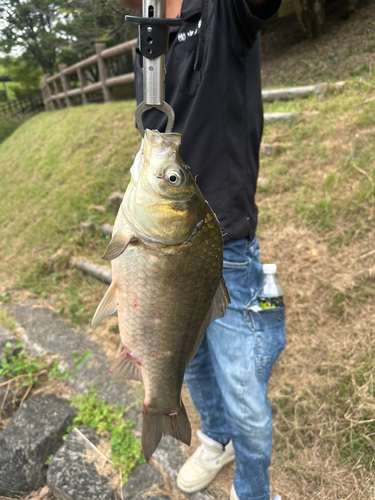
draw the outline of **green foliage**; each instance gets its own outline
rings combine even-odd
[[[10,293],[8,292],[4,292],[0,294],[0,303],[5,303],[10,301],[11,297]]]
[[[7,329],[12,332],[15,328],[16,324],[15,319],[11,316],[10,316],[7,308],[5,307],[4,307],[0,309],[0,325],[4,326]],[[5,294],[2,294],[4,300],[0,299],[2,302],[7,302],[8,300],[9,295]]]
[[[38,0],[25,0],[21,3],[17,0],[3,0],[0,4],[0,49],[6,54],[22,53],[18,69],[24,68],[24,75],[21,81],[34,80],[41,76],[39,68],[46,74],[51,74],[56,70],[59,63],[72,64],[94,52],[94,42],[106,42],[109,46],[121,43],[136,36],[137,30],[136,26],[125,23],[124,17],[126,13],[133,13],[133,11],[126,9],[115,0]]]
[[[19,341],[14,347],[10,342],[6,343],[6,344],[0,364],[0,378],[7,377],[11,378],[20,377],[25,379],[21,385],[29,387],[28,386],[36,384],[38,380],[38,374],[47,369],[47,365],[43,357],[41,357],[34,359],[27,354],[23,347],[24,343]]]
[[[94,49],[94,43],[99,42],[104,42],[109,46],[115,45],[131,39],[137,37],[137,28],[134,24],[126,23],[124,19],[126,14],[139,14],[139,12],[134,10],[125,8],[116,0],[74,0],[71,4],[71,9],[72,19],[66,29],[73,41],[74,50],[81,55],[92,53]]]
[[[139,463],[144,461],[142,454],[140,441],[135,438],[132,431],[134,423],[129,421],[125,421],[123,416],[126,409],[118,405],[110,406],[104,401],[98,398],[98,392],[93,387],[89,392],[83,395],[77,395],[72,398],[72,405],[79,410],[73,421],[73,426],[83,425],[87,425],[97,430],[97,433],[110,437],[111,451],[111,459],[117,469],[121,472],[124,484],[126,482],[132,469]],[[69,431],[74,427],[71,427],[67,430]]]
[[[22,2],[15,0],[3,0],[0,5],[0,21],[2,21],[0,31],[0,48],[7,54],[11,54],[14,49],[21,51],[25,57],[36,61],[44,73],[49,73],[53,72],[59,47],[69,44],[65,31],[66,24],[69,20],[67,11],[69,4],[68,0],[34,0],[26,0]]]
[[[24,342],[19,342],[14,346],[9,342],[7,342],[0,363],[0,379],[4,377],[11,378],[22,378],[23,382],[22,385],[29,387],[38,383],[38,377],[42,374],[48,373],[49,377],[59,380],[71,380],[72,376],[69,369],[61,370],[59,361],[55,360],[52,364],[46,360],[45,356],[39,356],[35,358],[29,355],[24,348]],[[84,354],[73,353],[74,365],[75,369],[81,369],[82,363],[88,359],[91,354],[87,349]]]
[[[10,136],[25,120],[26,119],[22,116],[16,116],[12,117],[7,115],[0,115],[0,143],[2,142]]]
[[[40,89],[41,70],[38,67],[36,60],[24,56],[15,58],[11,57],[6,57],[1,61],[7,73],[11,80],[7,85],[8,87],[12,88],[17,98],[33,93],[36,90]]]

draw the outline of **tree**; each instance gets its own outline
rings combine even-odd
[[[323,31],[325,19],[325,0],[293,0],[295,12],[298,20],[302,28],[309,37],[314,37],[318,35]]]
[[[0,48],[7,54],[11,54],[14,49],[28,58],[34,59],[44,73],[52,73],[56,63],[56,58],[60,49],[65,45],[69,44],[69,38],[66,33],[66,26],[69,19],[69,0],[2,0],[0,4],[0,18],[3,22],[0,31]]]
[[[135,14],[136,11],[123,7],[117,0],[73,0],[72,7],[72,19],[67,29],[67,31],[74,41],[73,46],[76,51],[84,56],[93,51],[93,45],[97,42],[105,42],[109,47],[137,37],[137,27],[133,24],[125,22],[125,14]]]
[[[325,17],[326,12],[338,11],[345,17],[351,14],[357,7],[359,3],[359,0],[292,0],[295,13],[298,20],[303,30],[309,38],[315,37],[324,31]]]
[[[17,97],[30,94],[40,89],[41,72],[34,60],[29,58],[20,56],[21,57],[13,58],[7,57],[0,60],[0,61],[10,78],[12,82],[16,82],[16,84],[12,83],[9,84],[16,96]]]
[[[19,55],[28,60],[33,60],[44,74],[52,74],[59,63],[65,62],[69,65],[94,53],[94,42],[105,42],[110,46],[123,42],[136,36],[136,27],[124,21],[125,14],[134,12],[121,6],[116,0],[0,0],[0,49],[7,54]]]

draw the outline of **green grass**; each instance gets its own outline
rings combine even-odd
[[[4,115],[0,114],[0,143],[2,142],[14,132],[25,120],[26,119],[22,116],[10,117],[12,116]]]
[[[107,205],[107,197],[113,190],[125,190],[128,180],[128,171],[140,142],[138,132],[134,130],[134,122],[131,118],[134,112],[134,102],[105,105],[91,105],[54,112],[43,113],[29,120],[0,146],[0,173],[2,181],[0,185],[0,222],[2,237],[0,256],[4,267],[4,259],[8,270],[23,264],[28,268],[30,261],[30,251],[43,257],[52,255],[61,245],[73,250],[82,248],[82,237],[79,224],[93,215],[89,205]],[[102,216],[102,221],[107,220],[108,216]]]
[[[73,426],[70,430],[75,426],[82,425],[87,425],[95,429],[99,435],[109,436],[111,448],[111,460],[116,468],[121,472],[123,484],[127,482],[130,473],[137,464],[144,462],[140,441],[134,437],[132,430],[134,422],[126,421],[123,416],[126,409],[118,405],[110,406],[104,401],[98,398],[98,393],[93,387],[89,392],[83,395],[75,395],[72,399],[72,405],[79,411],[73,421]]]
[[[8,310],[5,306],[0,309],[0,325],[12,332],[14,331],[16,326],[16,322],[14,318],[10,315],[9,314]],[[1,299],[0,302],[1,304]]]
[[[49,380],[70,380],[72,377],[68,369],[60,370],[60,362],[57,360],[53,361],[47,360],[45,355],[34,357],[27,352],[24,346],[24,342],[17,342],[13,347],[12,342],[7,342],[0,359],[0,380],[4,377],[8,379],[16,379],[24,386],[29,387],[36,386],[39,381],[39,377],[43,375],[47,375]],[[84,354],[80,356],[78,353],[73,353],[73,364],[76,369],[81,369],[83,364],[91,355],[90,351],[86,350]]]
[[[340,229],[342,242],[347,241],[345,234],[370,233],[374,228],[374,218],[371,214],[374,207],[375,165],[375,151],[373,147],[375,140],[374,118],[375,112],[374,86],[375,78],[371,77],[365,80],[359,78],[347,83],[345,89],[341,92],[331,90],[322,102],[317,101],[316,97],[285,102],[266,103],[264,112],[298,111],[300,115],[295,124],[282,123],[266,126],[263,141],[267,143],[278,142],[284,146],[277,157],[262,159],[261,172],[264,167],[268,173],[268,182],[260,186],[259,193],[270,197],[287,191],[293,198],[291,205],[289,196],[287,210],[282,215],[286,220],[292,217],[302,225],[311,227],[325,233]],[[264,222],[260,213],[260,224]]]
[[[62,247],[67,253],[81,255],[99,261],[107,242],[99,230],[93,234],[83,235],[80,228],[82,221],[93,220],[99,226],[105,222],[114,223],[114,214],[108,209],[106,214],[97,213],[91,205],[102,205],[107,208],[107,197],[114,191],[125,191],[129,178],[129,169],[140,144],[140,137],[134,126],[135,101],[113,103],[106,105],[91,105],[40,114],[27,121],[0,145],[0,235],[2,243],[0,247],[0,272],[12,277],[19,287],[25,287],[36,293],[45,295],[56,292],[56,300],[60,301],[58,306],[64,314],[69,314],[75,323],[87,321],[94,308],[92,303],[88,312],[82,309],[82,301],[78,296],[87,280],[87,289],[97,288],[94,298],[101,295],[100,284],[94,284],[89,280],[77,278],[69,269],[56,273],[49,263],[49,258]],[[68,281],[71,290],[64,292]]]

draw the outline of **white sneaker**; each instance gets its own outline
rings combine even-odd
[[[197,435],[202,444],[201,444],[190,458],[186,462],[179,471],[177,478],[177,485],[180,490],[186,493],[198,491],[207,486],[215,477],[221,468],[235,458],[233,445],[230,440],[223,450],[223,444],[217,442],[204,434],[202,431],[198,430]]]
[[[237,495],[235,489],[233,484],[230,493],[230,500],[239,500],[238,496]],[[281,496],[277,494],[273,497],[273,499],[271,500],[281,500]]]

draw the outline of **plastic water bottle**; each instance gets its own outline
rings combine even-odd
[[[277,268],[276,264],[264,264],[263,267],[264,276],[258,295],[259,305],[261,309],[266,309],[280,307],[284,307],[283,298],[283,292],[280,284],[276,277]]]

